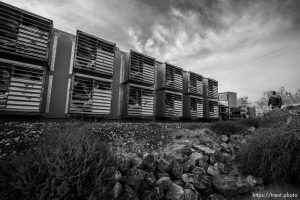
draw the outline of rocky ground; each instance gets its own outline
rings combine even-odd
[[[189,130],[179,130],[174,133],[172,142],[166,145],[161,151],[139,155],[135,153],[122,153],[118,154],[119,171],[116,172],[116,182],[111,192],[112,197],[117,198],[121,193],[121,199],[160,199],[175,200],[184,199],[188,200],[207,199],[217,200],[226,199],[248,199],[250,192],[263,189],[263,181],[250,175],[244,176],[239,173],[238,167],[236,161],[236,154],[243,143],[246,142],[246,138],[240,135],[233,135],[229,137],[225,135],[219,136],[205,128],[193,131]]]
[[[238,134],[227,136],[214,133],[208,128],[208,124],[202,123],[130,123],[108,122],[97,123],[85,122],[76,122],[80,126],[86,126],[89,133],[95,135],[110,144],[116,154],[117,166],[106,179],[109,194],[112,199],[130,199],[157,200],[161,199],[172,200],[188,200],[209,199],[213,200],[234,199],[258,199],[253,194],[265,194],[270,191],[283,193],[289,191],[288,189],[280,190],[266,187],[261,178],[250,175],[243,175],[239,172],[237,157],[240,149],[247,141],[249,136],[256,129],[252,127],[242,134]],[[55,122],[51,121],[25,122],[16,121],[0,123],[0,159],[13,157],[38,144],[40,137],[44,134],[50,134],[68,126],[70,122]],[[293,113],[295,117],[291,119],[286,123],[299,123],[299,113]],[[293,192],[300,194],[295,188]]]

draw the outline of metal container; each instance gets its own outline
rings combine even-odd
[[[68,115],[75,116],[107,117],[111,114],[112,108],[111,110],[113,91],[113,79],[115,64],[115,45],[98,38],[82,32],[77,30],[77,36],[59,30],[55,30],[51,52],[52,52],[47,101],[46,108],[47,117],[52,118],[64,118],[70,116]],[[103,55],[108,53],[100,53],[102,47],[106,51],[106,43],[113,52],[111,58],[112,62],[108,65],[100,64],[98,66],[99,59],[109,59]],[[93,65],[86,63],[90,68],[85,68],[82,64],[82,60],[90,56],[90,61],[96,61]],[[116,80],[115,88],[118,90],[119,81]],[[93,53],[95,53],[95,57],[91,58]],[[118,68],[121,65],[119,61]],[[119,101],[116,98],[114,102]],[[91,40],[91,42],[86,40]]]
[[[186,94],[190,94],[199,96],[203,96],[203,78],[201,75],[191,72],[184,72],[183,78],[184,76],[183,83],[183,89],[184,87],[183,93]]]
[[[223,93],[219,93],[219,100],[220,104],[224,105],[230,108],[232,107],[236,107],[237,105],[237,94],[234,92],[221,92]]]
[[[121,106],[121,115],[124,117],[133,117],[138,118],[149,117],[153,117],[154,113],[154,92],[153,87],[147,87],[139,85],[131,84],[124,84],[122,87],[122,92],[123,98]]]
[[[112,89],[112,80],[108,79],[98,78],[100,77],[94,77],[82,74],[74,74],[70,94],[69,114],[87,114],[102,115],[106,115],[110,114],[111,107]]]
[[[100,77],[111,78],[113,75],[114,61],[116,44],[94,36],[79,30],[77,30],[76,39],[75,53],[74,64],[74,72],[85,74],[88,74]]]
[[[218,81],[215,80],[210,78],[205,78],[204,81],[204,89],[206,94],[204,95],[208,98],[216,98],[217,100],[218,96]]]
[[[157,66],[157,82],[156,86],[158,90],[165,89],[170,90],[176,92],[182,92],[183,90],[183,69],[171,64],[167,63],[162,63]]]
[[[40,66],[12,61],[10,60],[0,59],[0,108],[1,114],[31,114],[39,114],[42,110],[44,88],[46,69],[44,66]]]
[[[42,17],[26,11],[4,3],[0,1],[0,47],[1,57],[7,59],[35,64],[39,61],[43,62],[48,61],[50,41],[52,32],[53,24],[52,20],[47,19]]]
[[[168,118],[172,118],[174,117],[179,118],[183,117],[183,97],[182,93],[179,93],[171,91],[163,90],[159,90],[161,91],[156,91],[156,117]]]
[[[155,58],[145,55],[135,51],[131,50],[130,52],[126,54],[125,58],[126,60],[124,68],[124,78],[121,83],[128,83],[139,84],[147,86],[153,86],[155,83]]]
[[[187,94],[185,94],[184,97],[184,101],[183,114],[184,118],[189,119],[189,118],[194,119],[200,119],[204,118],[204,113],[203,106],[204,104],[203,97],[196,96]]]
[[[219,109],[218,100],[216,99],[209,99],[207,100],[208,102],[208,108],[207,106],[208,112],[208,116],[206,116],[210,119],[218,119],[219,117]]]

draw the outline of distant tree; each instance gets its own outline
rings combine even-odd
[[[238,103],[239,101],[241,105],[244,106],[248,105],[249,101],[248,103],[248,96],[244,95],[244,96],[239,98]]]
[[[285,86],[281,86],[276,92],[278,92],[276,93],[282,97],[283,104],[287,105],[296,103],[300,103],[300,89],[296,90],[298,91],[294,93],[287,91],[286,90],[284,87]],[[267,106],[268,100],[269,97],[272,91],[273,90],[268,90],[270,91],[264,91],[261,98],[257,101],[257,105],[261,108]]]

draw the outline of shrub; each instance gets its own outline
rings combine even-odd
[[[239,122],[240,124],[246,127],[252,127],[252,126],[256,128],[260,127],[259,126],[259,118],[243,118],[245,119],[241,119]]]
[[[265,182],[276,180],[280,180],[291,181],[297,177],[297,173],[299,173],[300,167],[300,139],[296,132],[291,131],[287,130],[283,127],[279,128],[262,128],[258,129],[256,133],[252,136],[242,149],[239,156],[239,160],[241,169],[243,173],[255,175],[263,178]]]
[[[279,127],[284,123],[285,123],[288,118],[290,115],[290,114],[287,110],[279,109],[281,110],[277,110],[271,111],[265,114],[263,117],[259,118],[259,126],[262,127],[273,127],[275,126]]]
[[[200,122],[196,123],[198,122],[195,122],[191,123],[182,123],[182,129],[196,130],[201,129],[207,127],[207,124],[203,123],[204,122]]]
[[[111,173],[114,168],[114,160],[108,147],[96,138],[88,134],[88,128],[79,124],[67,124],[55,133],[51,133],[43,138],[36,150],[31,150],[24,155],[13,160],[2,161],[0,165],[0,198],[3,199],[104,199],[108,183],[104,181]]]
[[[236,134],[240,132],[245,129],[245,126],[241,124],[236,121],[219,121],[210,125],[210,129],[215,132],[220,134],[224,134],[228,135],[232,134]]]

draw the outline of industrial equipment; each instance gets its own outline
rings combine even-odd
[[[45,76],[45,70],[43,66],[38,66],[30,64],[22,63],[8,60],[0,59],[0,111],[9,113],[13,112],[24,113],[39,113],[41,110],[41,105],[43,101],[43,95]]]
[[[185,94],[184,96],[184,100],[183,115],[185,119],[202,119],[204,118],[203,109],[203,97],[196,96],[192,95]]]
[[[162,90],[156,92],[156,116],[159,117],[163,117],[163,118],[167,117],[174,118],[172,117],[181,118],[183,115],[183,95],[180,93],[174,92],[172,91]]]
[[[15,60],[21,61],[22,58],[30,58],[31,60],[46,61],[48,60],[50,41],[53,24],[54,23],[50,20],[26,11],[4,3],[0,1],[0,47],[1,57],[5,56],[11,58],[13,58],[8,55],[13,55]]]
[[[206,85],[207,89],[206,88],[207,92],[207,97],[210,98],[218,98],[218,82],[216,80],[209,78],[207,78],[207,87]]]
[[[171,64],[167,63],[163,63],[157,66],[157,89],[165,89],[175,91],[182,92],[183,88],[183,69]]]
[[[131,84],[124,84],[122,87],[123,99],[122,106],[121,110],[123,111],[121,113],[123,117],[131,117],[138,118],[149,117],[153,117],[154,115],[154,94],[153,87],[147,87],[139,85]]]
[[[219,117],[219,107],[218,100],[216,99],[209,99],[207,100],[208,102],[208,107],[205,109],[208,109],[208,116],[206,116],[210,119],[218,119]]]
[[[191,72],[185,72],[183,77],[184,77],[183,81],[184,87],[183,93],[186,94],[190,94],[194,95],[203,96],[203,77],[201,75]]]
[[[77,30],[76,39],[75,56],[74,61],[74,71],[81,73],[87,73],[87,71],[99,74],[96,76],[105,76],[111,78],[113,75],[114,60],[115,52],[115,44],[100,38],[91,35],[82,31]]]
[[[147,86],[153,86],[155,82],[155,58],[153,58],[144,54],[131,50],[130,49],[130,53],[126,53],[124,71],[124,79],[121,83],[126,83],[141,84]]]

